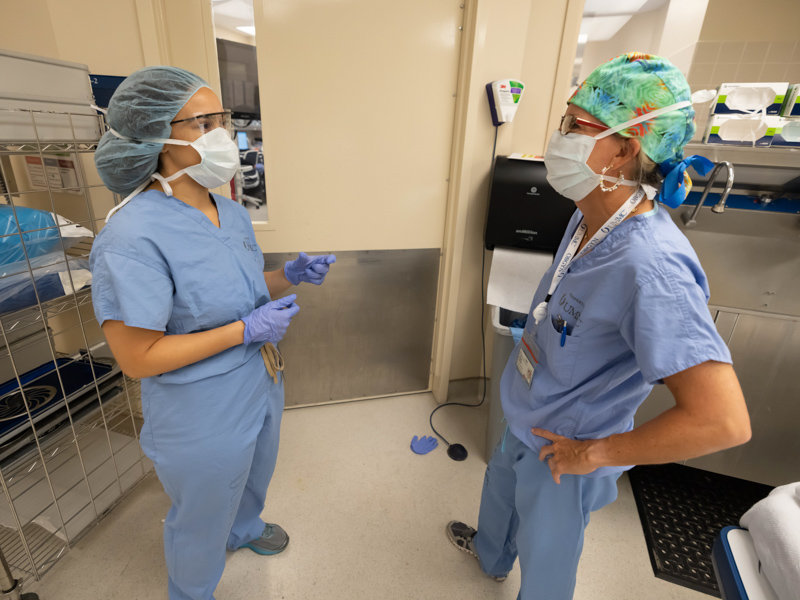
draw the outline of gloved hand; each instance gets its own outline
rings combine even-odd
[[[431,436],[424,436],[420,439],[416,436],[414,436],[411,443],[411,450],[417,454],[426,454],[435,449],[438,445],[438,440]]]
[[[294,302],[297,296],[293,294],[279,300],[270,302],[256,309],[241,320],[245,323],[244,344],[257,343],[277,343],[283,338],[292,318],[301,310]]]
[[[286,277],[293,285],[297,285],[301,282],[312,283],[316,285],[322,284],[329,269],[329,265],[335,263],[336,259],[335,255],[319,255],[309,257],[306,253],[301,252],[297,260],[285,262],[284,272]]]

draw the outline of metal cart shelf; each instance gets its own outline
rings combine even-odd
[[[75,283],[77,270],[85,267],[93,238],[88,236],[77,245],[64,243],[63,227],[79,225],[97,235],[99,227],[95,216],[119,199],[110,195],[99,181],[91,159],[105,126],[102,116],[21,108],[0,107],[0,194],[3,204],[13,207],[16,229],[0,238],[18,238],[25,256],[23,272],[30,276],[35,303],[0,314],[0,371],[9,374],[0,380],[0,548],[16,580],[39,579],[149,472],[153,465],[141,452],[137,436],[142,424],[139,382],[124,376],[116,365],[93,313],[91,289]],[[58,231],[58,253],[48,265],[58,268],[68,294],[44,300],[37,282],[42,271],[34,267],[25,236],[52,229],[24,230],[17,213],[23,206],[71,218],[68,226],[58,222],[51,228]],[[46,170],[48,157],[68,158],[76,171],[77,184],[62,185]],[[44,189],[25,169],[25,156],[38,157],[46,176]],[[11,118],[14,133],[21,129],[24,115],[30,122],[30,134],[4,139],[4,124]],[[7,279],[0,264],[0,290]],[[42,137],[41,132],[56,132],[52,139]],[[79,132],[74,124],[78,116],[83,121]],[[96,204],[103,193],[106,206]],[[95,119],[95,125],[87,126],[86,119]],[[88,140],[87,129],[97,133]]]

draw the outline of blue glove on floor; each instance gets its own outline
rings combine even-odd
[[[271,343],[275,344],[283,338],[292,318],[301,310],[294,302],[297,296],[293,294],[279,300],[268,303],[256,309],[241,321],[245,322],[244,344],[259,343]]]
[[[309,257],[306,253],[301,252],[297,260],[285,262],[284,272],[286,277],[293,285],[298,285],[301,281],[318,285],[322,284],[329,269],[331,264],[335,263],[336,259],[335,255],[319,255]]]
[[[435,449],[438,445],[438,440],[431,436],[424,436],[420,439],[415,435],[411,443],[411,450],[417,454],[424,455]]]

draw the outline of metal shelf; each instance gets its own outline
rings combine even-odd
[[[688,143],[685,148],[685,155],[697,154],[703,156],[716,163],[723,161],[727,161],[737,165],[757,166],[775,168],[793,168],[800,169],[800,148],[784,147],[778,147],[756,148],[695,143]]]
[[[8,429],[7,456],[0,470],[0,509],[3,513],[0,544],[16,577],[38,579],[153,467],[138,447],[138,434],[142,424],[139,382],[125,377],[102,379],[95,370],[79,379],[76,395],[63,400],[66,411],[59,407],[42,419],[26,422],[28,429]],[[8,340],[0,339],[0,344],[10,346],[0,349],[0,357],[17,378],[56,358],[91,351],[98,363],[105,358],[95,354],[99,329],[91,308],[92,292],[90,288],[0,315],[0,322]],[[96,151],[106,124],[100,116],[0,107],[0,112],[29,113],[32,137],[27,139],[28,129],[22,129],[25,115],[12,115],[11,124],[0,125],[0,156],[17,155],[91,154]],[[36,209],[49,198],[49,205],[43,210],[56,212],[57,193],[69,190],[82,192],[72,199],[85,205],[86,215],[93,219],[95,204],[90,190],[104,186],[89,183],[84,160],[74,160],[79,185],[75,187],[17,191],[3,189],[0,198],[12,206],[29,207],[28,198],[36,198]],[[76,258],[88,256],[91,246],[84,241],[67,251],[60,250],[56,264],[68,261],[72,270]],[[20,161],[0,160],[0,179],[12,182]],[[34,280],[40,269],[27,267],[20,272]],[[21,391],[26,398],[32,382],[26,382]],[[96,233],[95,220],[82,225]],[[50,319],[73,312],[76,318]],[[82,208],[71,202],[70,211]]]
[[[36,307],[22,309],[0,315],[3,325],[7,331],[41,323],[43,319],[43,312],[46,318],[51,318],[68,311],[92,303],[91,288],[86,288],[74,294],[60,297],[41,304],[41,311]]]
[[[42,153],[45,154],[52,154],[75,153],[80,154],[95,153],[100,140],[94,141],[88,140],[80,141],[73,142],[65,141],[19,142],[0,142],[0,155],[11,155],[34,154]]]

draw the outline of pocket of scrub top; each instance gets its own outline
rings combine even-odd
[[[573,384],[574,375],[578,352],[581,342],[581,338],[573,335],[567,335],[563,346],[561,346],[562,334],[557,331],[549,315],[546,322],[542,322],[539,328],[541,333],[537,338],[546,360],[545,364],[552,377],[564,386],[569,387]]]

